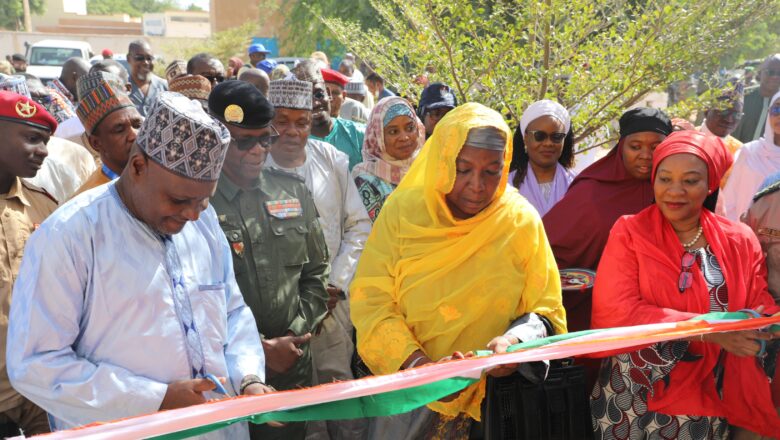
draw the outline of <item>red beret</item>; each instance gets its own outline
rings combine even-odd
[[[57,127],[57,121],[43,106],[29,98],[12,92],[0,91],[0,120],[5,120],[18,123],[22,123],[48,130],[53,133]]]
[[[332,69],[327,68],[323,68],[321,71],[324,81],[330,83],[334,83],[340,85],[343,89],[349,80],[349,78],[337,71]]]

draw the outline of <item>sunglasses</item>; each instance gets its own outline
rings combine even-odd
[[[534,140],[537,142],[543,142],[549,138],[553,143],[558,144],[562,144],[567,134],[560,132],[549,133],[539,130],[529,130],[525,133],[532,135]]]
[[[780,76],[780,70],[764,70],[766,71],[762,72],[768,76]]]
[[[694,264],[696,260],[696,256],[692,253],[686,251],[683,255],[681,261],[681,272],[678,281],[678,289],[680,293],[683,293],[686,289],[691,287],[693,278],[693,275],[690,270]]]
[[[328,96],[325,91],[321,90],[317,90],[313,92],[313,98],[318,100],[322,100],[326,98]]]
[[[154,57],[153,56],[135,55],[134,54],[133,59],[134,61],[139,62],[147,61],[148,62],[152,62],[154,61]]]
[[[225,77],[221,75],[209,75],[201,74],[201,76],[202,76],[212,83],[222,83],[225,79]]]
[[[777,105],[770,107],[769,112],[771,116],[780,116],[780,105]]]
[[[744,116],[744,112],[740,112],[730,109],[726,110],[721,110],[717,111],[717,115],[722,118],[726,119],[730,117],[732,117],[735,119],[740,119]]]
[[[275,143],[279,136],[279,134],[272,126],[273,133],[268,135],[237,138],[231,137],[231,143],[235,144],[238,150],[243,151],[248,151],[258,144],[262,147],[266,149],[270,148]]]

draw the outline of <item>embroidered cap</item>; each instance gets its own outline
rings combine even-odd
[[[125,93],[115,90],[113,86],[106,81],[102,81],[80,100],[76,112],[85,129],[88,134],[93,134],[95,130],[102,120],[111,113],[117,110],[128,107],[134,107],[133,103]]]
[[[312,82],[302,81],[294,79],[284,79],[282,80],[271,81],[268,96],[270,102],[276,108],[282,108],[306,110],[311,111],[313,107],[312,98]]]
[[[187,178],[203,181],[216,181],[219,177],[230,140],[230,135],[226,127],[205,112],[199,103],[175,92],[161,92],[149,111],[148,116],[139,130],[136,142],[145,153],[156,163],[170,171]]]
[[[174,79],[178,77],[186,74],[186,67],[187,63],[183,60],[173,60],[166,68],[165,73],[167,81],[171,82]]]
[[[125,83],[116,75],[110,72],[98,71],[93,71],[80,77],[77,81],[77,91],[78,99],[80,100],[103,83],[109,83],[115,90],[120,91],[125,89]]]
[[[170,80],[168,86],[170,92],[177,92],[191,99],[208,100],[210,94],[212,89],[211,84],[205,77],[198,75],[183,75]]]
[[[21,75],[17,75],[9,76],[3,75],[3,77],[0,77],[0,91],[6,91],[16,93],[23,96],[30,97],[30,92],[28,87],[26,83],[26,78]]]
[[[346,85],[345,90],[347,94],[353,94],[362,96],[366,96],[366,87],[364,81],[349,81]]]

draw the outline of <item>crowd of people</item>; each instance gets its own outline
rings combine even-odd
[[[573,331],[683,321],[705,313],[745,311],[759,317],[780,313],[780,53],[767,57],[757,73],[758,85],[747,89],[739,79],[730,80],[699,127],[653,108],[628,108],[619,119],[620,138],[610,152],[578,174],[574,173],[576,128],[568,109],[551,99],[529,103],[513,129],[499,112],[478,103],[461,103],[446,83],[427,84],[419,98],[398,97],[375,71],[362,71],[352,56],[333,70],[322,52],[289,68],[272,60],[261,44],[226,63],[205,52],[167,65],[164,79],[154,73],[155,55],[148,43],[136,40],[128,48],[129,71],[109,57],[92,65],[79,57],[67,60],[58,79],[47,85],[23,71],[0,75],[0,189],[2,233],[0,344],[0,436],[31,435],[188,406],[232,396],[266,394],[399,371],[474,356],[480,349],[502,354],[512,345]],[[586,372],[592,428],[585,439],[760,439],[780,434],[780,374],[776,370],[780,332],[741,331],[709,334],[576,361]],[[486,378],[460,392],[401,415],[361,419],[259,424],[235,423],[201,437],[217,439],[485,439]],[[562,290],[561,273],[570,270],[595,271],[595,284],[575,291]],[[487,370],[487,377],[518,375],[516,364]]]

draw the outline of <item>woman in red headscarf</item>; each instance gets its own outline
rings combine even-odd
[[[670,134],[654,151],[652,181],[655,203],[638,214],[620,218],[613,227],[599,266],[593,297],[592,326],[600,328],[680,321],[711,311],[735,311],[747,308],[768,314],[780,311],[767,291],[766,270],[760,245],[748,227],[715,215],[708,209],[723,174],[733,161],[719,139],[692,130]],[[780,432],[780,419],[774,409],[768,376],[764,369],[776,352],[766,353],[767,340],[780,335],[753,331],[709,334],[689,340],[661,343],[605,359],[591,401],[596,438],[687,438],[694,439],[727,438],[730,423],[770,437]]]

